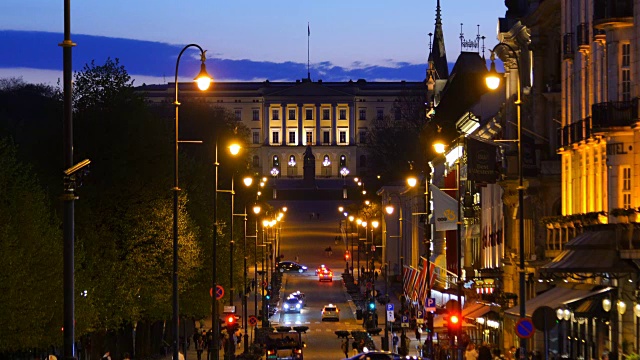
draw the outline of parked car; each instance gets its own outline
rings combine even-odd
[[[282,261],[277,264],[277,268],[278,268],[280,272],[297,272],[302,273],[307,271],[307,267],[305,266],[292,261]]]

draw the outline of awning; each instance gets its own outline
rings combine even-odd
[[[485,304],[479,303],[469,303],[466,307],[462,309],[462,317],[464,318],[475,319],[482,316],[491,311],[490,306]],[[434,328],[444,328],[444,321],[443,316],[439,316],[434,319]],[[463,321],[463,326],[468,327],[475,327],[475,325]]]
[[[632,262],[621,258],[617,246],[618,236],[614,227],[604,225],[597,227],[597,230],[586,231],[580,234],[565,244],[565,249],[555,258],[549,263],[541,267],[540,271],[544,273],[552,273],[559,274],[563,273],[572,274],[588,273],[595,274],[628,273],[637,271],[638,267]]]
[[[573,284],[562,284],[548,290],[525,302],[526,317],[532,317],[533,312],[538,308],[542,306],[547,306],[556,309],[567,304],[594,296],[610,290],[611,288],[604,288],[590,284],[582,284],[577,283]],[[506,314],[517,317],[520,317],[520,309],[519,305],[505,311]]]

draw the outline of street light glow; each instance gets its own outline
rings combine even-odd
[[[208,89],[213,81],[213,78],[207,73],[205,63],[205,55],[206,54],[202,53],[201,62],[202,60],[200,72],[199,73],[194,80],[197,84],[198,88],[202,91],[204,91]]]
[[[415,187],[417,183],[417,178],[413,176],[411,176],[407,178],[407,183],[409,187]]]
[[[241,148],[240,144],[234,143],[229,146],[230,153],[235,156],[236,155],[240,152]]]
[[[261,209],[260,205],[254,205],[253,210],[254,214],[258,215],[261,211]]]
[[[489,72],[485,79],[486,84],[489,89],[494,90],[498,88],[500,84],[500,78],[498,73],[497,72],[495,64],[495,54],[493,51],[491,54],[491,63]]]
[[[243,178],[244,185],[248,187],[252,185],[253,181],[253,178],[249,176]]]
[[[379,222],[377,220],[373,220],[371,224],[372,224],[373,228],[377,229],[379,225]]]
[[[385,211],[390,215],[393,214],[394,210],[394,207],[392,205],[388,205],[385,207]]]

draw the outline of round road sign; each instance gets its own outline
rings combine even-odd
[[[254,326],[256,326],[258,322],[258,320],[256,316],[250,316],[248,319],[248,321],[249,325]]]
[[[515,331],[517,336],[521,338],[527,339],[532,337],[535,333],[535,329],[533,323],[530,319],[526,318],[522,318],[517,321],[517,322],[515,326]]]
[[[216,300],[220,300],[224,295],[224,289],[221,285],[217,285],[216,288]],[[214,289],[210,288],[210,296],[213,296],[213,290]]]

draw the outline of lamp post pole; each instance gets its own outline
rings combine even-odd
[[[246,205],[244,211],[244,237],[243,252],[244,256],[243,263],[244,268],[243,275],[243,305],[243,315],[244,337],[244,352],[248,354],[248,308],[247,310],[248,304],[247,279],[248,278],[247,267],[247,216]]]
[[[74,210],[75,196],[73,187],[64,186],[63,201],[63,290],[64,312],[63,329],[64,359],[69,360],[74,359],[75,331],[75,302],[74,295],[75,291],[74,256],[75,218]],[[64,168],[69,170],[73,165],[73,123],[72,52],[72,48],[76,45],[70,39],[70,0],[64,0],[64,41],[58,45],[63,48],[63,100],[64,104],[63,143]],[[64,180],[66,185],[67,176]]]
[[[524,194],[523,171],[522,143],[521,108],[521,81],[520,66],[517,52],[509,44],[501,42],[494,47],[491,52],[491,71],[495,73],[494,55],[497,48],[504,45],[512,54],[516,62],[517,78],[516,95],[516,99],[515,103],[516,107],[517,127],[517,151],[518,173],[518,194],[519,250],[519,302],[520,318],[526,318],[526,306],[525,301],[526,299],[525,258],[524,217]],[[524,360],[527,350],[527,342],[524,338],[520,340],[520,358]]]
[[[234,176],[232,176],[231,181],[231,204],[230,233],[230,252],[229,259],[230,263],[229,282],[230,292],[229,305],[233,307],[234,293],[233,273],[234,271],[233,261],[234,245],[234,218],[233,213],[234,215],[234,200],[235,196],[234,187]]]
[[[219,330],[217,310],[217,241],[218,229],[217,207],[218,177],[218,169],[219,165],[218,158],[218,144],[216,138],[215,149],[215,154],[214,165],[215,169],[214,182],[213,203],[214,201],[213,214],[214,220],[213,227],[212,260],[212,305],[211,309],[212,323],[212,342],[209,346],[210,351],[213,355],[213,359],[219,359],[218,342],[218,334]]]
[[[432,294],[431,289],[431,236],[432,236],[430,220],[431,210],[430,204],[431,198],[431,193],[429,188],[430,184],[430,178],[431,174],[429,164],[426,172],[425,189],[425,211],[426,215],[425,224],[425,242],[427,262],[426,261],[427,291],[427,299],[431,298]],[[427,337],[426,341],[427,345],[427,357],[432,359],[433,349],[433,313],[429,311],[430,312],[426,312],[427,320]]]
[[[460,158],[456,163],[457,193],[457,241],[456,247],[457,253],[457,266],[456,270],[457,282],[458,314],[460,317],[460,323],[458,327],[456,343],[457,353],[457,359],[462,360],[463,350],[461,346],[462,324],[462,292],[461,265],[462,238],[461,233],[462,229],[461,202],[460,200],[461,196],[460,169]]]
[[[174,104],[175,108],[174,135],[174,185],[172,189],[173,193],[173,264],[172,271],[173,299],[172,303],[173,307],[172,331],[174,336],[173,343],[173,359],[178,360],[179,352],[179,317],[178,264],[178,250],[179,246],[178,240],[179,190],[178,162],[179,146],[179,117],[178,84],[178,70],[181,57],[186,50],[191,47],[197,47],[200,51],[202,64],[201,67],[201,75],[204,70],[205,52],[198,44],[188,44],[180,52],[176,62],[175,73],[175,99]],[[206,88],[200,85],[202,90],[208,88],[208,83]],[[209,76],[209,84],[211,78]]]

